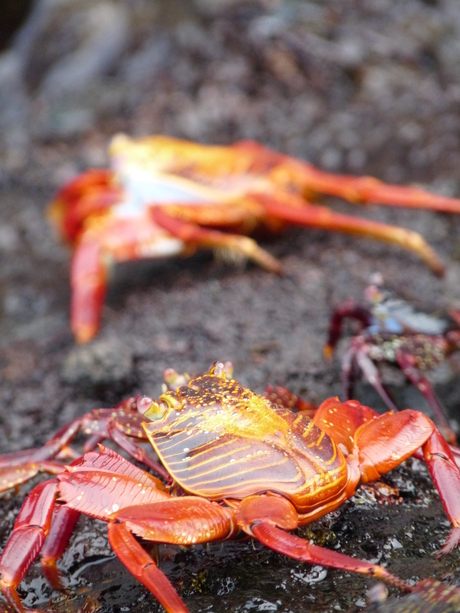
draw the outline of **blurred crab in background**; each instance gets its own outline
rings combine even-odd
[[[71,268],[71,327],[77,342],[86,343],[97,333],[111,264],[122,261],[188,255],[200,248],[211,248],[235,259],[248,259],[275,273],[281,273],[280,263],[247,236],[260,226],[277,231],[290,224],[343,232],[373,238],[394,244],[416,253],[439,275],[443,272],[443,263],[418,233],[409,230],[333,212],[328,207],[311,204],[317,194],[338,196],[354,203],[368,202],[460,213],[460,200],[430,194],[420,189],[388,185],[369,177],[356,178],[323,172],[302,161],[272,151],[255,142],[245,141],[229,146],[207,146],[163,136],[134,139],[118,134],[110,144],[111,170],[89,170],[68,183],[58,193],[49,208],[50,216],[63,238],[74,250]]]
[[[328,340],[324,350],[326,359],[330,358],[342,334],[344,319],[351,318],[359,323],[359,331],[352,339],[342,358],[342,379],[344,399],[352,398],[357,366],[367,381],[373,386],[390,410],[398,410],[394,401],[381,379],[376,363],[386,362],[398,365],[411,383],[417,387],[427,400],[445,436],[451,444],[456,445],[456,436],[452,430],[440,401],[435,393],[432,385],[423,373],[439,365],[453,352],[460,349],[460,312],[451,310],[444,316],[429,314],[418,310],[387,288],[382,286],[383,281],[379,274],[365,292],[365,303],[348,300],[336,308],[331,316]]]

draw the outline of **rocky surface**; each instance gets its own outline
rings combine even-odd
[[[178,0],[170,2],[37,1],[27,22],[0,59],[0,452],[41,444],[65,422],[97,406],[106,406],[137,392],[159,395],[163,370],[170,365],[179,371],[200,372],[217,359],[231,360],[241,382],[260,392],[269,383],[284,385],[314,401],[340,393],[339,363],[326,364],[321,357],[331,309],[347,297],[360,298],[371,274],[378,271],[402,296],[431,311],[460,305],[460,218],[427,212],[355,207],[330,198],[323,201],[334,209],[407,227],[421,232],[443,257],[447,266],[444,278],[435,278],[416,257],[378,243],[318,231],[290,229],[278,237],[263,237],[262,245],[281,260],[286,274],[278,278],[250,265],[236,269],[204,252],[185,260],[126,264],[115,269],[99,336],[85,347],[75,347],[68,325],[68,254],[57,241],[44,218],[46,205],[59,185],[83,169],[105,165],[107,140],[118,130],[135,135],[163,133],[205,142],[226,143],[248,137],[332,171],[375,175],[386,181],[420,184],[433,191],[460,196],[460,75],[460,6],[457,1],[387,0],[309,2]],[[182,551],[163,549],[162,566],[192,611],[268,611],[355,612],[364,609],[370,580],[291,562],[247,541]],[[352,555],[385,561],[393,573],[410,580],[432,578],[458,584],[459,554],[436,560],[433,555],[449,532],[440,503],[421,464],[411,461],[389,479],[401,489],[402,504],[380,505],[368,491],[346,504],[341,511],[303,531],[303,535]],[[63,561],[71,587],[68,595],[51,594],[35,565],[21,589],[28,605],[51,611],[154,612],[157,603],[111,556],[102,525],[82,519]],[[455,424],[459,406],[458,363],[432,373],[439,392]],[[391,382],[403,405],[426,409],[424,401],[402,378],[390,370]],[[0,532],[4,543],[22,497],[6,496]],[[364,384],[357,389],[358,398],[383,411],[380,401]]]

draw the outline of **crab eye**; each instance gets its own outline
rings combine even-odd
[[[230,361],[224,362],[226,363],[220,362],[215,362],[209,370],[209,374],[217,376],[226,379],[231,380],[233,373],[233,365]]]
[[[169,368],[164,371],[163,376],[165,383],[164,387],[166,392],[167,390],[176,391],[181,386],[186,385],[190,381],[190,377],[187,373],[179,374],[175,369]]]
[[[153,402],[154,401],[150,398],[146,396],[141,396],[143,397],[138,397],[136,401],[136,406],[139,413],[144,414],[145,414],[148,409],[149,409]]]
[[[167,405],[162,402],[157,404],[154,400],[147,396],[143,396],[138,398],[136,402],[137,410],[147,418],[153,421],[160,419],[163,417],[167,410]]]

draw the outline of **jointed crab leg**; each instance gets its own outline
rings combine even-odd
[[[61,578],[61,574],[56,565],[57,560],[61,558],[71,536],[80,515],[79,512],[64,506],[55,506],[53,512],[50,528],[43,546],[40,553],[40,559],[42,571],[48,582],[56,589],[63,589],[63,584]]]
[[[359,347],[353,346],[346,350],[343,357],[342,368],[342,387],[345,398],[353,398],[353,393],[355,373],[355,365],[359,366],[366,379],[378,393],[386,405],[389,410],[396,412],[399,410],[389,392],[383,383],[379,372],[375,364],[369,357],[366,347]]]
[[[339,214],[332,211],[327,207],[310,204],[306,205],[305,201],[295,196],[287,195],[285,203],[278,193],[275,198],[264,194],[258,194],[253,197],[263,204],[267,214],[279,220],[283,220],[292,224],[320,229],[341,231],[341,232],[375,239],[404,248],[417,254],[436,274],[440,275],[444,274],[444,264],[437,254],[428,244],[421,235],[416,232],[403,228],[356,217]],[[291,206],[286,206],[288,202]]]
[[[87,231],[76,245],[71,266],[71,285],[72,289],[71,312],[71,326],[78,342],[84,343],[94,336],[99,326],[102,306],[105,298],[111,265],[118,262],[175,255],[180,254],[185,248],[181,241],[162,230],[147,214],[139,218],[130,219],[110,218],[101,227],[96,221],[91,231]]]
[[[355,401],[340,402],[332,398],[322,402],[313,420],[326,432],[334,435],[334,441],[343,445],[350,451],[346,461],[351,466],[359,466],[362,482],[367,483],[390,471],[405,458],[415,454],[421,448],[433,481],[438,491],[446,513],[454,527],[446,544],[441,551],[443,555],[452,550],[460,542],[460,500],[458,496],[460,485],[460,473],[452,449],[431,420],[422,413],[408,409],[397,413],[390,412],[381,415]]]
[[[395,358],[405,375],[417,388],[426,398],[440,424],[442,430],[446,433],[446,438],[455,445],[456,437],[449,424],[444,411],[437,396],[434,391],[433,387],[426,377],[425,378],[415,366],[413,358],[405,348],[402,346],[395,351]]]
[[[0,588],[7,598],[19,611],[23,611],[16,589],[28,569],[40,550],[50,529],[55,497],[55,487],[53,481],[47,481],[36,486],[26,500],[15,522],[13,533],[4,550],[0,559],[1,568],[0,579]]]
[[[324,194],[340,197],[354,204],[367,203],[375,203],[397,207],[427,209],[441,212],[460,213],[460,199],[447,197],[441,195],[430,193],[418,188],[387,184],[373,177],[367,176],[356,177],[348,175],[340,175],[321,170],[306,162],[273,151],[254,141],[242,141],[228,148],[227,163],[232,153],[240,152],[257,161],[258,166],[256,172],[276,186],[295,186],[297,192],[309,198],[313,195]],[[221,164],[225,165],[225,150],[215,147],[216,152],[221,151]]]
[[[19,485],[29,480],[40,472],[56,474],[64,470],[63,464],[55,460],[63,450],[68,450],[68,457],[71,457],[72,452],[67,446],[75,436],[80,428],[80,424],[79,420],[75,420],[60,429],[54,436],[41,447],[22,451],[14,452],[0,456],[0,492],[2,492]]]
[[[52,223],[56,226],[64,240],[72,244],[76,242],[81,232],[86,228],[88,220],[95,216],[100,223],[110,209],[122,199],[122,187],[116,182],[113,171],[102,169],[92,169],[78,176],[61,188],[48,208],[47,215]]]
[[[303,181],[304,189],[318,194],[326,194],[342,198],[352,203],[376,203],[393,207],[412,208],[432,210],[441,212],[460,213],[460,199],[447,197],[430,193],[418,188],[387,184],[373,177],[368,176],[356,177],[345,175],[338,175],[322,171],[307,163],[303,163],[303,170],[304,176]]]
[[[183,234],[176,234],[182,227],[174,224],[179,220],[209,225],[219,225],[224,226],[231,223],[243,222],[245,218],[250,230],[257,225],[264,224],[275,230],[283,224],[293,224],[312,228],[336,231],[379,240],[415,252],[437,274],[443,274],[444,266],[440,258],[419,233],[407,229],[361,218],[336,213],[327,207],[313,204],[298,196],[283,190],[275,190],[273,195],[255,191],[233,199],[219,205],[195,205],[184,203],[179,205],[151,206],[151,213],[158,224],[175,236],[180,237],[186,243],[194,240],[193,233],[190,239],[184,227]],[[242,250],[243,255],[259,264],[268,270],[279,272],[281,266],[259,247],[260,255],[256,252],[257,245],[246,246],[242,243],[243,247],[249,251]],[[210,242],[197,240],[202,246],[213,246],[213,235],[209,234]],[[236,235],[231,235],[236,249],[239,247]],[[266,259],[271,258],[271,262]]]
[[[255,241],[245,236],[237,235],[206,228],[170,216],[162,210],[162,207],[151,207],[151,216],[159,226],[171,233],[171,235],[183,241],[185,245],[194,245],[211,248],[226,249],[230,252],[253,261],[269,271],[277,273],[281,272],[281,264],[267,252],[259,247]]]
[[[108,525],[108,535],[109,541],[113,549],[117,552],[117,556],[120,560],[128,569],[157,599],[163,606],[168,613],[188,613],[188,610],[180,597],[168,579],[157,566],[150,555],[146,552],[132,534],[126,527],[124,523],[115,522]]]
[[[254,523],[248,531],[258,540],[268,547],[293,559],[327,567],[345,570],[371,576],[382,580],[396,587],[404,592],[410,592],[411,590],[407,583],[399,579],[390,573],[383,567],[314,545],[297,536],[279,529],[276,525],[263,521],[259,521]]]
[[[56,475],[64,471],[65,467],[62,461],[63,457],[67,459],[74,459],[77,455],[68,445],[80,431],[90,435],[84,446],[84,451],[91,451],[101,442],[110,438],[133,458],[150,468],[165,479],[169,479],[169,475],[161,464],[148,454],[135,440],[147,440],[140,425],[143,420],[142,416],[137,412],[135,399],[131,398],[110,409],[97,409],[92,412],[74,420],[60,429],[54,436],[41,447],[11,453],[0,456],[0,493],[28,481],[40,472]]]

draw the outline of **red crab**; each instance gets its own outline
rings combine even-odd
[[[460,213],[460,200],[429,194],[419,189],[387,185],[369,177],[356,178],[330,174],[316,169],[307,163],[272,151],[255,142],[240,142],[230,146],[206,146],[162,136],[139,139],[117,136],[111,143],[112,170],[89,170],[60,189],[50,207],[50,215],[63,237],[74,249],[71,270],[71,327],[78,343],[88,342],[98,331],[106,289],[110,263],[145,258],[169,257],[178,254],[189,255],[199,248],[211,248],[236,258],[247,258],[276,273],[281,271],[280,263],[245,235],[262,226],[274,231],[290,224],[339,231],[386,241],[417,253],[436,273],[443,273],[443,263],[419,234],[409,230],[332,212],[326,207],[312,204],[317,193],[342,197],[354,203],[369,202]]]
[[[353,387],[356,366],[360,369],[367,381],[374,387],[390,410],[398,410],[394,401],[382,381],[376,363],[386,362],[398,365],[406,376],[425,396],[450,443],[456,445],[456,437],[451,428],[442,406],[424,372],[439,365],[453,352],[460,348],[460,313],[452,311],[444,317],[421,312],[386,288],[381,287],[380,283],[368,286],[365,293],[366,304],[349,300],[334,310],[330,323],[328,342],[324,351],[327,359],[331,356],[342,334],[344,319],[349,318],[356,320],[360,326],[359,332],[352,340],[342,357],[342,378],[344,399],[353,398]]]
[[[88,437],[83,446],[83,452],[93,451],[98,444],[106,440],[111,440],[134,459],[153,470],[165,480],[169,480],[169,474],[160,463],[149,455],[141,444],[149,441],[142,424],[150,422],[137,409],[138,398],[132,397],[118,403],[114,408],[100,408],[75,419],[65,425],[41,447],[12,452],[0,456],[0,493],[25,483],[40,473],[58,474],[62,471],[66,460],[79,458],[80,454],[68,445],[81,433]],[[318,408],[283,387],[268,385],[265,392],[266,398],[293,411],[302,411],[311,418]],[[171,367],[164,371],[163,391],[174,391],[190,381],[191,377],[188,373],[179,374]],[[233,366],[230,362],[225,362],[225,370],[227,377],[231,377]]]
[[[314,545],[289,531],[315,520],[336,509],[354,494],[359,484],[374,481],[416,452],[422,452],[453,528],[442,553],[450,552],[460,541],[460,474],[447,444],[431,420],[420,412],[409,410],[381,415],[355,401],[341,403],[335,398],[325,400],[311,420],[303,411],[295,412],[254,393],[227,376],[224,364],[216,363],[207,374],[189,379],[188,384],[163,393],[157,403],[145,397],[138,400],[139,410],[144,413],[144,432],[173,480],[173,488],[165,488],[161,481],[133,465],[115,452],[101,446],[99,452],[89,452],[62,469],[56,477],[35,487],[24,503],[0,560],[0,589],[19,612],[23,609],[16,589],[36,556],[41,550],[41,564],[57,588],[61,584],[54,564],[64,550],[79,513],[107,521],[109,541],[118,557],[138,580],[143,583],[169,612],[186,612],[187,608],[172,585],[140,542],[166,543],[184,546],[225,540],[241,534],[253,537],[276,551],[297,560],[369,575],[410,592],[410,587],[383,567]]]

